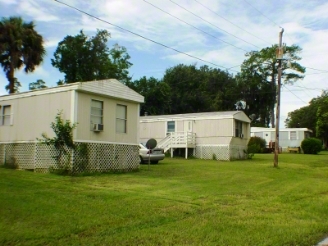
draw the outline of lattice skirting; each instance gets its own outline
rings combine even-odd
[[[197,145],[195,151],[195,156],[196,158],[205,159],[228,160],[241,159],[245,159],[246,157],[244,151],[246,148],[245,146],[225,145]]]
[[[75,142],[76,146],[75,150],[60,154],[60,152],[52,146],[50,146],[40,143],[16,143],[0,144],[0,163],[14,165],[21,169],[28,169],[40,172],[48,172],[50,168],[57,169],[63,168],[71,170],[75,173],[84,172],[96,172],[119,171],[131,171],[139,168],[139,149],[137,145],[130,145],[107,143],[89,143]]]

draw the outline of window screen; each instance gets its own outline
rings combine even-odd
[[[91,103],[91,124],[103,124],[103,102],[101,101],[96,100],[92,100]]]
[[[127,106],[118,104],[116,110],[116,132],[119,133],[126,133],[127,131]]]

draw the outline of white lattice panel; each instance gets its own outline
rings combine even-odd
[[[18,168],[25,169],[34,169],[34,157],[35,151],[34,144],[32,143],[13,143],[11,144],[6,144],[5,147],[5,158],[6,163],[8,163],[13,164],[18,166]]]
[[[195,157],[202,159],[213,159],[213,155],[215,155],[215,158],[218,160],[230,160],[230,155],[229,146],[227,145],[203,145],[201,146],[197,146],[196,149],[195,153]]]
[[[0,165],[4,164],[5,162],[5,145],[4,144],[0,144]]]
[[[59,151],[53,146],[40,143],[36,143],[36,147],[35,166],[35,171],[40,172],[48,172],[50,167],[55,168],[55,169],[60,167],[58,159],[59,153]],[[64,155],[63,156],[62,160],[61,158],[61,163],[67,163],[68,160],[65,159],[69,158]]]
[[[78,146],[74,152],[73,159],[73,168],[76,172],[87,171],[95,171],[99,172],[114,171],[129,171],[134,170],[139,168],[139,163],[138,146],[134,145],[111,144],[101,143],[76,143],[77,147]],[[79,151],[79,146],[83,146],[84,151]]]
[[[67,154],[62,154],[59,162],[59,151],[52,146],[40,143],[0,144],[0,160],[4,160],[5,157],[7,162],[14,162],[22,169],[33,169],[38,172],[48,172],[50,167],[57,169],[58,168],[70,168],[75,173],[88,171],[89,172],[125,171],[135,170],[139,168],[139,150],[137,145],[112,144],[100,143],[82,143],[76,142],[77,148],[73,151],[67,151]]]

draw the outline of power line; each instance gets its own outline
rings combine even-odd
[[[267,41],[254,35],[246,30],[244,28],[240,27],[222,16],[221,16],[203,4],[198,1],[199,0],[193,0],[196,2],[200,5],[202,6],[214,14],[230,23],[231,24],[244,31],[256,38],[257,38],[267,43],[271,43]],[[269,18],[256,8],[251,4],[245,0],[243,0],[258,12],[270,21],[274,23],[277,26],[281,28],[282,27],[275,22]],[[319,71],[326,72],[328,73],[328,71],[326,70],[317,69],[309,67],[304,67],[306,68]],[[287,33],[286,35],[290,38]],[[320,74],[318,73],[313,73],[316,74]],[[311,74],[306,74],[309,75],[313,75]],[[173,2],[172,0],[169,1]],[[291,41],[293,42],[292,39]]]
[[[282,28],[282,27],[272,20],[265,15],[251,4],[247,1],[245,0],[243,1],[245,2],[253,8],[259,13],[271,22],[275,24],[277,26],[281,28]]]
[[[241,40],[258,48],[261,48],[232,34],[218,27],[212,23],[199,16],[180,5],[171,0],[170,1],[179,7],[183,9],[193,15],[197,17],[215,27]],[[193,1],[197,2],[200,5],[207,9],[221,18],[225,20],[242,30],[259,39],[265,42],[268,42],[248,32],[244,29],[236,25],[225,18],[219,15],[204,5],[205,4],[200,3],[196,0]],[[282,27],[267,17],[263,14],[257,9],[252,5],[245,0],[243,0],[255,9],[269,20],[273,22],[276,25],[281,28]],[[304,67],[306,68],[314,70],[326,72],[328,73],[328,71],[326,70],[317,69],[309,67]]]
[[[326,89],[320,88],[309,88],[301,86],[293,85],[291,85],[289,86],[301,88],[308,90],[318,90],[321,91]]]
[[[317,72],[319,73],[315,73],[305,74],[306,76],[313,75],[321,74],[328,73],[328,72]]]
[[[303,101],[303,99],[302,99],[295,94],[284,85],[284,89],[285,88],[296,97],[302,101],[303,102],[307,104],[308,102]]]
[[[323,70],[309,67],[305,67],[312,70],[314,70],[323,72],[327,72],[328,74],[328,70]]]
[[[304,94],[308,94],[307,95],[308,96],[312,98],[313,96],[314,95],[310,95],[308,92],[310,91],[308,90],[302,90],[306,93]],[[304,86],[302,82],[300,81],[297,82],[299,83],[303,86]],[[295,90],[294,89],[294,91],[295,91]]]
[[[266,43],[272,44],[270,43],[272,42],[269,42],[249,32],[243,28],[235,24],[226,18],[220,15],[209,8],[202,3],[198,2],[200,1],[194,0],[196,2],[200,5],[207,9],[209,11],[221,18],[233,25],[241,30],[258,39],[265,42]]]
[[[248,51],[242,48],[236,46],[217,37],[191,24],[175,16],[160,8],[149,2],[145,0],[142,0],[145,2],[150,5],[166,14],[167,14],[176,19],[188,25],[201,32],[206,34],[207,35],[211,36],[211,37],[216,39],[227,44],[236,48],[245,51],[243,52],[248,52]]]
[[[77,8],[66,3],[56,0],[54,0],[54,1],[73,9],[90,17],[105,23],[113,26],[124,31],[132,34],[146,40],[161,46],[172,50],[176,52],[187,56],[201,61],[212,65],[218,67],[224,68],[225,69],[229,69],[227,68],[205,60],[203,59],[187,53],[168,46],[166,45],[151,39],[143,36],[139,34],[124,28],[114,24],[95,16]],[[232,70],[231,71],[237,72],[239,71]]]
[[[244,0],[244,2],[245,2],[253,8],[259,13],[263,16],[268,20],[273,23],[280,28],[284,28],[282,26],[278,24],[274,21],[265,15],[259,10],[253,6],[253,5],[248,2],[249,1]],[[293,44],[294,43],[292,39],[290,38],[288,34],[287,35],[285,34],[290,40],[290,42],[291,40]]]
[[[189,13],[193,15],[207,23],[224,32],[242,41],[255,47],[260,48],[260,47],[243,39],[236,36],[235,35],[228,32],[212,23],[206,20],[198,15],[194,13],[182,6],[178,4],[171,0],[170,0],[172,3],[183,9]]]

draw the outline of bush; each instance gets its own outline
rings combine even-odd
[[[322,144],[320,140],[316,138],[307,138],[302,141],[301,146],[304,154],[318,154],[322,149]]]
[[[263,151],[266,147],[266,143],[265,139],[258,137],[254,136],[256,137],[251,137],[248,143],[248,152],[257,153],[262,153]]]

